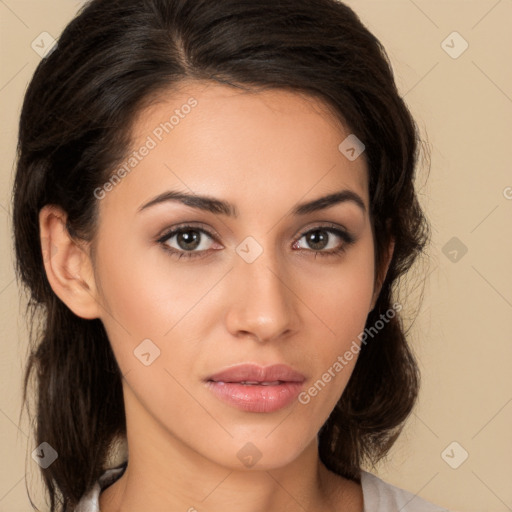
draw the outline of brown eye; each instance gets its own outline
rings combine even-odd
[[[348,246],[355,242],[355,238],[348,233],[336,227],[319,226],[302,234],[298,241],[294,243],[294,248],[302,250],[310,250],[317,255],[334,255],[339,253],[345,251]],[[303,238],[307,247],[301,247],[297,245]],[[338,242],[336,242],[336,238],[338,238]],[[343,241],[340,244],[339,240]]]
[[[196,249],[200,244],[201,240],[201,236],[198,230],[181,230],[176,233],[176,242],[180,249],[187,250],[192,250]]]
[[[317,250],[323,250],[327,245],[329,241],[330,236],[326,230],[322,230],[318,229],[310,232],[307,234],[305,236],[307,243],[312,249]]]
[[[214,241],[213,235],[206,230],[193,226],[181,226],[168,232],[157,241],[163,245],[164,249],[179,258],[184,257],[194,257],[203,256],[211,248],[207,240]]]

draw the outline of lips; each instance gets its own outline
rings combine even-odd
[[[253,364],[242,364],[222,371],[211,376],[206,379],[208,381],[232,383],[244,383],[250,385],[276,385],[277,383],[292,382],[302,383],[305,379],[304,375],[283,364],[279,364],[263,367]]]
[[[218,398],[229,405],[247,412],[270,413],[288,406],[296,400],[303,387],[305,376],[286,365],[280,364],[264,367],[253,364],[245,364],[236,366],[215,374],[205,379],[207,388]]]

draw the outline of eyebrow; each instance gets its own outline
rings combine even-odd
[[[174,191],[167,191],[160,194],[138,208],[138,213],[155,205],[166,202],[179,202],[187,206],[216,214],[220,214],[232,217],[237,218],[239,214],[236,206],[226,201],[209,196],[204,196]],[[301,203],[295,206],[292,211],[292,215],[304,215],[331,207],[338,204],[349,202],[356,204],[366,214],[366,207],[364,201],[358,194],[351,190],[346,189],[313,200],[308,202]]]

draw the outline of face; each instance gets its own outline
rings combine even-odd
[[[123,376],[128,431],[162,436],[180,450],[230,468],[248,467],[258,458],[258,468],[274,468],[292,461],[311,444],[346,387],[357,358],[358,339],[375,298],[374,249],[369,210],[367,167],[363,156],[351,161],[337,148],[349,134],[318,100],[281,90],[249,93],[224,86],[195,82],[140,113],[134,126],[133,158],[118,175],[123,179],[98,191],[100,215],[94,262],[99,312]],[[218,374],[244,363],[256,365],[255,374],[244,370],[226,375]],[[336,201],[314,202],[320,198],[340,193]],[[180,201],[175,194],[185,194],[193,197]],[[161,200],[171,191],[175,199]],[[350,360],[343,355],[349,351],[354,355]],[[264,372],[271,365],[283,366]]]

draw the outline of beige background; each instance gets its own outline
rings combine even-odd
[[[415,0],[380,1],[352,0],[348,2],[383,43],[390,55],[400,90],[429,142],[431,150],[431,172],[425,186],[426,170],[421,171],[417,187],[433,228],[432,242],[424,300],[412,331],[412,344],[420,360],[423,378],[420,400],[389,460],[378,467],[380,477],[453,510],[471,512],[499,512],[512,510],[512,389],[510,365],[512,361],[512,278],[509,270],[512,259],[512,177],[510,156],[512,119],[512,0],[439,1]],[[0,0],[1,51],[0,56],[0,99],[2,116],[0,143],[2,170],[0,177],[0,368],[0,512],[31,511],[25,487],[26,468],[36,504],[42,507],[37,468],[29,453],[34,449],[26,418],[18,425],[21,400],[21,377],[26,347],[26,332],[14,275],[11,243],[10,202],[18,118],[24,91],[40,58],[30,45],[43,31],[57,37],[81,4],[70,0]],[[450,34],[456,30],[470,46],[457,58],[452,58],[442,47],[453,53],[462,50],[463,40]],[[446,245],[454,237],[468,248],[464,256],[456,246]],[[464,449],[470,455],[456,470],[447,465],[460,463]],[[410,291],[410,299],[416,300],[417,293]]]

